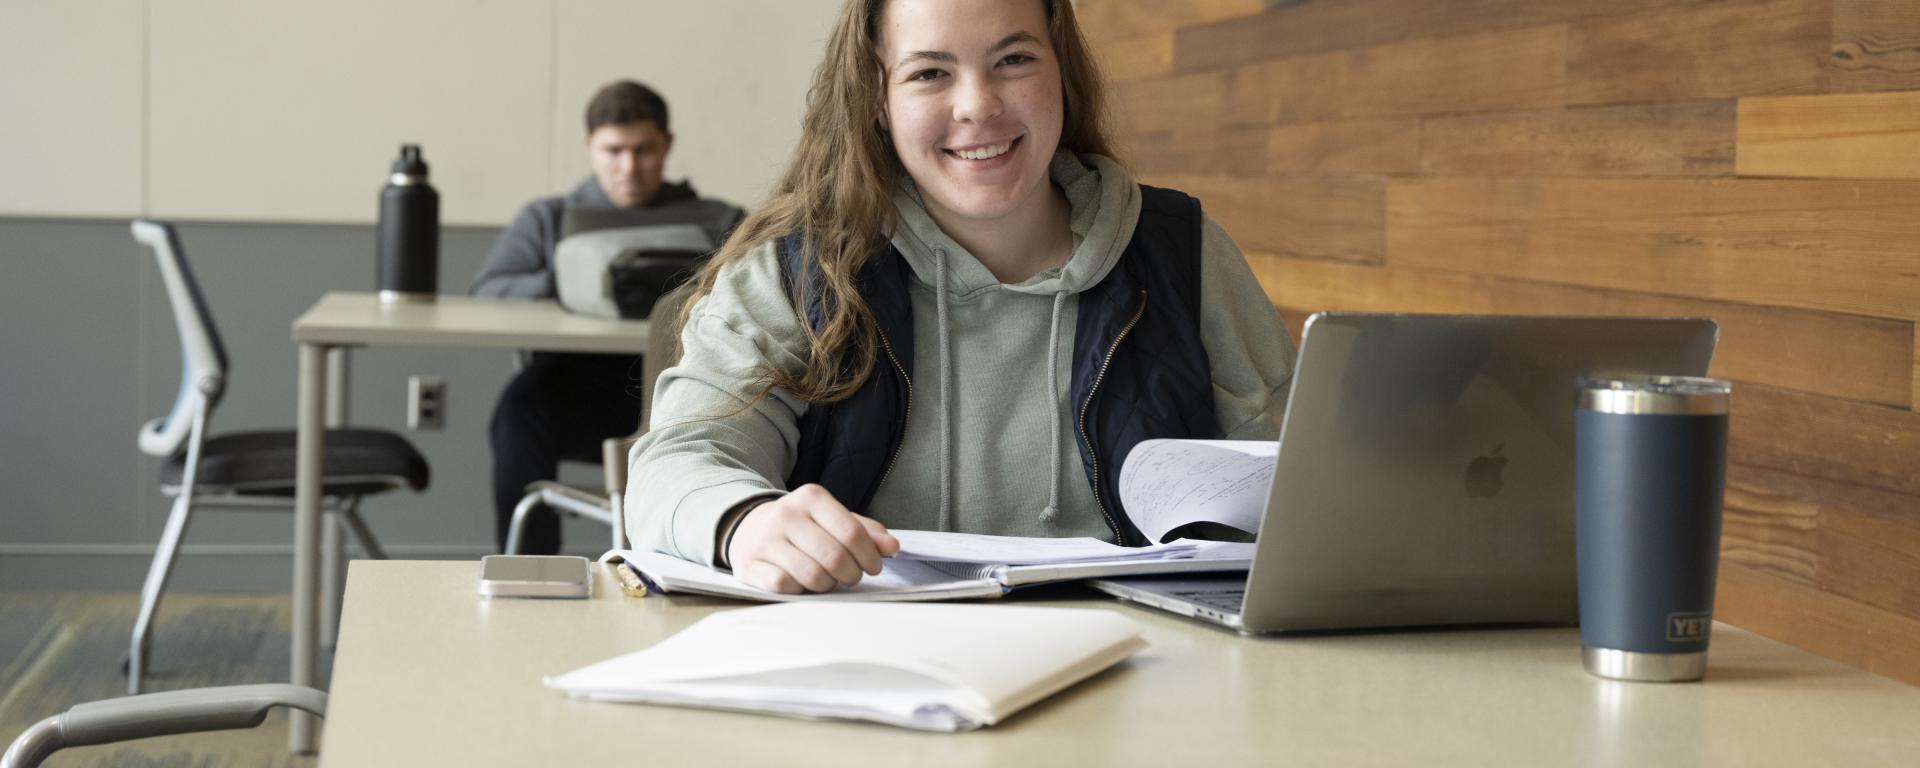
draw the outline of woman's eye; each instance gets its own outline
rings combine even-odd
[[[930,81],[938,78],[944,74],[941,70],[933,69],[927,69],[914,72],[906,79],[910,82],[915,81]]]
[[[1010,54],[1002,59],[1002,63],[1011,66],[1025,64],[1037,61],[1037,57],[1022,53]]]

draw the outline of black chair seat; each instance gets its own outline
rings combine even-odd
[[[369,429],[333,429],[326,432],[322,474],[323,494],[330,496],[360,496],[404,486],[418,491],[428,487],[429,464],[408,440],[389,431]],[[204,440],[195,485],[202,492],[223,490],[246,495],[291,496],[295,489],[296,433],[290,430],[237,432],[214,436]],[[161,486],[177,490],[184,470],[185,451],[175,453],[160,470]]]

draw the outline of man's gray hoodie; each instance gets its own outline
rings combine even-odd
[[[888,527],[1026,536],[1109,536],[1076,448],[1076,426],[1068,391],[1078,293],[1097,284],[1116,266],[1132,236],[1141,205],[1138,187],[1116,163],[1104,157],[1061,151],[1050,165],[1051,178],[1069,199],[1075,248],[1067,264],[1014,284],[1001,284],[979,261],[936,226],[909,180],[894,195],[899,222],[891,242],[910,265],[915,354],[911,410],[899,454],[866,513]],[[804,369],[808,353],[802,322],[786,296],[774,248],[768,242],[722,270],[713,292],[695,304],[682,335],[683,358],[657,381],[649,433],[633,447],[626,505],[627,530],[634,546],[712,565],[716,527],[723,512],[743,501],[784,491],[806,405],[777,389],[749,410],[740,409],[757,392],[768,364],[793,374]],[[1228,439],[1276,439],[1291,376],[1294,348],[1274,308],[1227,234],[1209,218],[1202,224],[1201,334],[1208,354],[1220,430]]]

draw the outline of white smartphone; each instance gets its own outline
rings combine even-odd
[[[590,561],[583,557],[571,556],[490,555],[482,559],[478,590],[480,595],[494,597],[584,598],[590,595]]]

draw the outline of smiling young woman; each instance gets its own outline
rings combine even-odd
[[[657,381],[652,429],[632,453],[628,529],[635,545],[733,569],[747,583],[778,591],[823,591],[875,573],[898,545],[888,527],[1031,536],[1094,536],[1127,544],[1145,544],[1112,493],[1119,467],[1137,442],[1158,437],[1276,438],[1294,354],[1280,320],[1229,237],[1185,194],[1136,184],[1114,159],[1101,127],[1102,86],[1067,0],[848,0],[816,70],[800,142],[781,181],[699,275],[682,337],[683,358]]]

